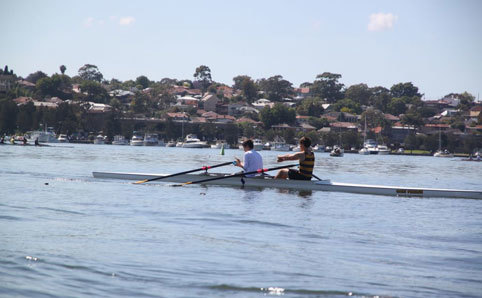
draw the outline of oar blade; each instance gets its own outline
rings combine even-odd
[[[132,184],[140,184],[145,183],[149,181],[148,179],[144,179],[146,180],[137,181]]]

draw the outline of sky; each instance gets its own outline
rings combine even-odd
[[[107,79],[115,78],[126,81],[145,74],[150,80],[158,81],[163,78],[192,79],[196,66],[205,65],[210,67],[213,80],[232,85],[232,78],[238,75],[248,75],[255,79],[281,75],[296,86],[304,82],[312,82],[319,73],[328,72],[342,74],[341,82],[348,86],[359,83],[390,88],[394,84],[401,82],[412,82],[427,99],[438,99],[451,92],[471,92],[476,98],[482,94],[482,1],[475,0],[393,1],[261,1],[193,1],[104,1],[0,0],[0,25],[2,29],[0,51],[0,66],[8,65],[16,74],[25,77],[38,69],[50,75],[57,72],[62,64],[67,67],[66,75],[75,76],[82,64],[95,64]]]

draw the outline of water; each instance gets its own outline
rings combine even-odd
[[[45,147],[0,146],[0,295],[9,296],[72,297],[91,296],[200,297],[261,297],[267,295],[283,295],[287,297],[478,297],[482,296],[482,202],[477,200],[404,198],[321,192],[310,193],[272,189],[254,190],[233,188],[193,186],[174,188],[163,183],[136,185],[120,180],[96,180],[91,177],[91,171],[124,171],[168,173],[220,163],[242,155],[241,150],[226,150],[226,156],[219,156],[219,150],[69,144]],[[316,174],[334,181],[375,184],[474,189],[481,189],[482,163],[427,157],[346,155],[342,158],[330,158],[327,154],[317,153]],[[266,166],[275,165],[276,152],[262,151]],[[217,171],[234,172],[237,168],[228,166]]]

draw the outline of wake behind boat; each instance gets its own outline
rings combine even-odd
[[[275,188],[312,191],[323,191],[353,193],[379,195],[409,197],[427,197],[450,198],[482,199],[482,191],[449,189],[421,188],[394,186],[388,186],[357,184],[332,182],[328,180],[316,181],[284,180],[274,179],[270,176],[263,176],[252,178],[245,178],[235,177],[210,181],[200,184],[238,187],[242,186],[246,187],[263,188]],[[159,177],[170,176],[166,174],[132,173],[120,172],[93,172],[93,177],[101,179],[140,180],[145,180]],[[222,177],[229,174],[217,173],[203,173],[201,174],[185,174],[172,177],[167,177],[160,181],[167,182],[182,183],[188,181],[197,181],[209,178]]]

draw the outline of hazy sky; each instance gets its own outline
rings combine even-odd
[[[58,72],[61,64],[66,65],[68,75],[76,75],[79,68],[85,63],[96,64],[106,79],[117,78],[122,80],[133,79],[142,74],[155,81],[167,77],[192,80],[195,68],[202,64],[210,66],[214,80],[231,85],[233,76],[245,74],[255,79],[279,74],[296,85],[306,81],[313,81],[316,75],[327,71],[342,74],[342,82],[347,85],[364,82],[371,86],[381,85],[390,88],[394,83],[412,81],[428,99],[438,98],[448,93],[468,91],[477,97],[482,91],[482,1],[301,1],[99,1],[47,1],[0,0],[0,24],[1,28],[0,65],[6,64],[22,77],[40,69],[49,74]]]

